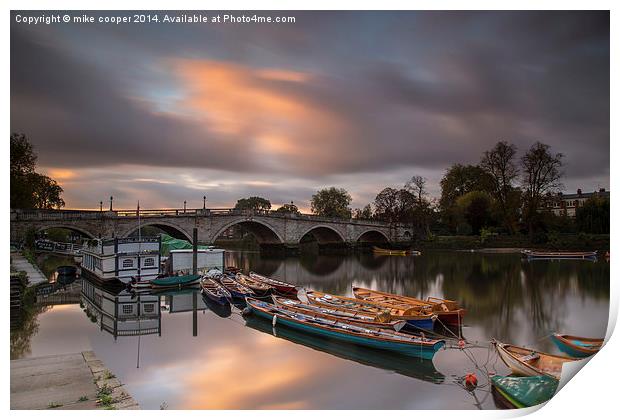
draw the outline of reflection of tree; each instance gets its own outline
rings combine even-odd
[[[481,328],[485,336],[515,342],[523,339],[523,328],[530,328],[528,334],[539,338],[558,328],[565,327],[562,323],[569,310],[579,310],[571,307],[567,303],[572,296],[594,299],[604,304],[609,300],[609,266],[606,262],[568,261],[526,261],[514,254],[487,254],[463,252],[427,251],[421,257],[375,256],[370,254],[350,255],[321,255],[281,258],[277,260],[279,265],[268,275],[313,289],[336,294],[351,295],[351,284],[399,294],[425,298],[431,295],[457,300],[467,311],[464,324]],[[249,264],[248,269],[260,272],[265,269],[264,264],[273,264],[273,260],[264,260],[256,253],[250,258],[241,254],[236,257],[240,267],[245,268],[242,264]]]
[[[47,310],[48,306],[43,306],[35,304],[34,288],[24,289],[23,306],[17,310],[11,310],[11,318],[15,317],[16,323],[11,322],[10,339],[10,358],[15,359],[22,358],[29,355],[31,351],[31,339],[38,331],[39,324],[38,321],[38,316]]]

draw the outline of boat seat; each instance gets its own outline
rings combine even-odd
[[[521,356],[518,359],[523,362],[526,362],[539,359],[540,357],[539,353],[533,352],[532,353],[527,355]]]

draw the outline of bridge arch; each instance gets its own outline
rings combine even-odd
[[[190,242],[193,240],[192,235],[183,228],[175,224],[167,222],[159,221],[153,221],[151,222],[147,221],[140,224],[142,228],[149,226],[152,226],[160,229],[169,235],[180,239],[184,239]],[[137,225],[124,233],[121,237],[125,238],[130,236],[130,235],[138,230]]]
[[[309,234],[313,236],[319,244],[338,243],[342,243],[346,241],[342,234],[337,230],[331,226],[320,224],[321,225],[316,225],[309,228],[302,234],[300,236],[298,242],[301,242],[304,237]]]
[[[281,236],[274,227],[270,225],[270,224],[259,219],[248,219],[244,218],[235,220],[226,224],[214,233],[211,239],[211,243],[215,242],[226,230],[233,226],[239,225],[240,226],[254,235],[259,244],[282,244],[284,241]]]
[[[365,242],[376,243],[389,242],[389,238],[384,233],[379,230],[374,229],[370,229],[363,232],[357,237],[356,242]]]
[[[82,228],[78,227],[68,224],[46,224],[36,228],[36,233],[40,233],[50,229],[64,229],[72,231],[80,234],[90,239],[96,238],[96,235]]]

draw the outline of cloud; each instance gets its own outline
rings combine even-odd
[[[297,16],[296,25],[167,26],[149,25],[142,27],[73,26],[27,28],[13,24],[11,31],[11,130],[27,133],[36,146],[42,166],[79,173],[101,169],[110,180],[115,168],[152,168],[139,174],[124,172],[126,196],[144,191],[145,184],[175,200],[193,190],[223,188],[216,180],[237,176],[242,181],[227,185],[220,198],[254,189],[279,198],[278,181],[291,180],[305,192],[342,180],[361,201],[385,186],[378,183],[403,176],[402,184],[417,170],[436,180],[454,162],[474,163],[499,139],[514,142],[522,153],[535,141],[543,141],[565,155],[567,186],[599,178],[604,186],[609,180],[609,12],[478,12],[281,12]],[[183,173],[184,179],[162,182],[145,182],[169,177],[169,173]],[[102,189],[115,190],[120,186],[101,180]],[[64,178],[67,188],[76,178]]]

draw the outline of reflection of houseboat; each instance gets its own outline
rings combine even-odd
[[[160,256],[161,242],[160,238],[116,238],[112,239],[92,239],[82,251],[82,276],[104,281],[119,280],[124,283],[129,283],[133,277],[138,277],[143,280],[150,280],[156,278],[160,272]]]
[[[101,329],[107,331],[115,337],[122,336],[132,336],[154,334],[161,334],[161,324],[160,297],[147,294],[131,294],[125,290],[115,291],[92,283],[85,279],[82,282],[82,301],[89,316],[98,323]]]
[[[157,295],[162,297],[160,306],[170,313],[189,312],[194,310],[198,310],[202,311],[207,309],[207,306],[203,300],[199,288],[186,288],[178,290],[167,291],[156,293]]]

